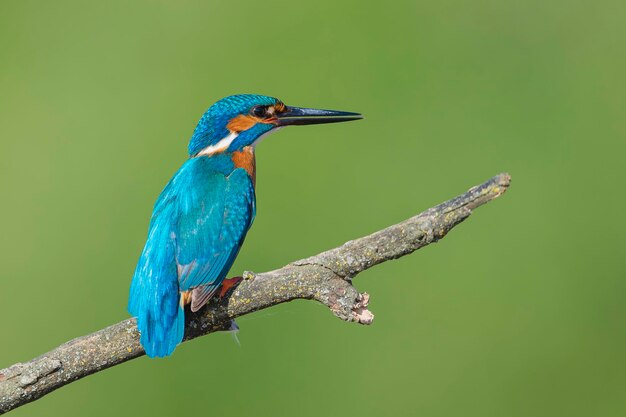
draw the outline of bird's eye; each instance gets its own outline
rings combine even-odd
[[[266,107],[264,106],[254,106],[251,110],[251,114],[257,117],[264,117],[266,114]]]

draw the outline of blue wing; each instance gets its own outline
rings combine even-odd
[[[196,312],[210,297],[221,284],[237,255],[255,215],[255,197],[253,184],[245,169],[236,169],[228,176],[217,173],[207,181],[203,190],[198,190],[198,195],[182,202],[177,234],[177,247],[176,256],[179,274],[179,283],[181,291],[194,290],[191,309]]]
[[[184,311],[180,299],[180,292],[195,289],[192,308],[199,309],[221,284],[232,265],[255,215],[255,196],[253,183],[244,169],[236,169],[227,175],[223,171],[214,169],[209,158],[197,158],[187,161],[166,187],[155,204],[148,239],[137,266],[130,291],[129,312],[137,318],[138,327],[141,333],[141,342],[149,356],[168,356],[184,336]]]

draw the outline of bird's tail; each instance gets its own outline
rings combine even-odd
[[[179,301],[180,297],[177,285],[170,285],[171,288],[162,288],[155,290],[149,286],[146,288],[141,285],[141,278],[135,276],[131,285],[130,297],[128,306],[128,310],[132,315],[137,317],[137,327],[141,334],[140,342],[149,357],[160,357],[169,356],[183,339],[185,319],[184,310]]]
[[[133,280],[130,299],[128,305],[128,310],[132,315],[137,317],[137,327],[141,335],[140,341],[148,356],[152,358],[157,357],[169,356],[183,339],[185,328],[185,312],[179,301],[180,297],[177,287],[163,293],[157,302],[153,303],[146,291],[133,291],[135,280]]]
[[[175,316],[170,318],[167,322],[159,318],[154,319],[150,317],[141,325],[138,317],[138,327],[141,334],[140,341],[146,352],[149,357],[162,357],[171,355],[178,344],[180,344],[184,336],[185,318],[182,306],[177,306]]]

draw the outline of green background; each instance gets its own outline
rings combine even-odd
[[[274,95],[288,104],[363,112],[366,120],[349,124],[284,129],[258,147],[258,216],[232,272],[269,270],[405,219],[503,171],[511,172],[514,184],[506,195],[482,208],[437,245],[363,273],[354,284],[371,295],[376,322],[368,327],[340,322],[323,306],[307,301],[294,302],[239,319],[241,348],[226,334],[216,334],[182,345],[169,360],[138,359],[74,383],[12,413],[16,416],[322,415],[395,416],[614,416],[626,414],[626,223],[622,218],[625,205],[626,9],[622,1],[329,1],[49,1],[3,0],[0,4],[0,351],[1,367],[39,355],[68,340],[126,318],[127,291],[146,233],[151,207],[163,185],[186,158],[187,140],[204,109],[223,96],[244,92]]]

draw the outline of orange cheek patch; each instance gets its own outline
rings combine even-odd
[[[227,125],[227,129],[232,132],[241,132],[247,130],[259,122],[262,122],[262,120],[250,115],[240,115],[230,120],[231,121]]]
[[[258,123],[271,124],[275,124],[277,121],[276,117],[272,117],[267,119],[264,119],[249,115],[239,115],[229,121],[227,128],[229,131],[238,133],[249,129]]]

